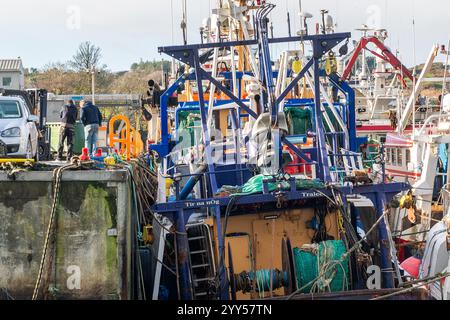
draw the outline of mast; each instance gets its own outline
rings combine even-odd
[[[444,74],[442,90],[441,97],[440,110],[441,115],[443,111],[443,106],[444,96],[446,92],[447,78],[450,50],[450,37],[449,35],[448,43],[446,49],[446,61],[444,67]],[[447,177],[446,182],[447,190],[449,190],[450,192],[450,171],[449,154],[450,149],[447,149]],[[440,116],[439,120],[439,122],[441,118]]]
[[[408,102],[405,108],[402,113],[402,115],[397,128],[397,132],[400,133],[405,129],[408,124],[408,120],[409,120],[414,111],[415,106],[415,102],[417,98],[418,93],[422,90],[424,82],[425,75],[430,71],[434,61],[438,53],[439,45],[434,45],[431,50],[427,60],[423,69],[421,73],[414,86],[413,93],[410,97]]]

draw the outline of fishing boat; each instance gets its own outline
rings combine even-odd
[[[448,143],[448,110],[450,97],[445,95],[446,71],[444,73],[442,93],[437,104],[421,94],[432,66],[439,53],[446,55],[445,70],[448,65],[448,52],[444,45],[434,45],[418,77],[413,76],[383,45],[386,34],[377,30],[372,38],[365,34],[353,55],[342,78],[350,77],[350,68],[355,62],[359,50],[372,40],[382,50],[377,52],[370,51],[376,56],[376,68],[371,76],[367,76],[365,63],[353,84],[355,90],[359,90],[363,99],[358,101],[361,105],[358,111],[360,121],[358,128],[359,134],[367,134],[371,142],[368,146],[374,148],[376,153],[383,154],[382,160],[374,163],[372,169],[379,173],[378,179],[410,183],[412,188],[399,199],[398,208],[392,208],[389,221],[392,235],[398,249],[398,258],[401,263],[400,267],[408,276],[425,285],[434,299],[448,299],[448,283],[446,271],[448,264],[448,217],[447,213]],[[396,71],[390,86],[385,86],[386,74],[385,62],[390,62]],[[393,87],[394,82],[398,78],[400,87]],[[405,78],[411,81],[409,90]],[[360,30],[367,33],[370,29],[364,28]],[[369,110],[370,117],[363,116]],[[366,55],[361,58],[366,62]]]
[[[153,90],[151,108],[156,129],[150,138],[153,157],[158,160],[158,200],[152,208],[154,241],[151,248],[154,256],[152,299],[201,299],[206,300],[291,299],[360,297],[365,298],[402,297],[399,285],[405,285],[401,274],[387,217],[397,195],[410,189],[408,182],[373,181],[366,172],[359,147],[364,140],[356,135],[355,90],[336,74],[335,56],[347,56],[350,33],[335,33],[331,17],[325,9],[321,13],[322,23],[317,25],[316,32],[310,32],[309,21],[313,16],[301,10],[302,24],[297,34],[279,38],[273,37],[269,15],[277,7],[267,1],[221,1],[201,29],[203,43],[158,48],[160,52],[178,61],[178,77],[164,90]],[[284,52],[276,63],[272,60],[270,45],[292,43],[297,49]],[[327,94],[324,83],[346,98],[337,100]],[[415,289],[407,293],[420,296],[421,290]]]

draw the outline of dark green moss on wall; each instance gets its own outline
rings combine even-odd
[[[121,283],[119,274],[121,259],[118,255],[118,244],[116,235],[118,226],[117,188],[107,186],[107,182],[63,182],[61,190],[60,202],[57,211],[57,233],[56,240],[49,253],[53,256],[53,266],[49,283],[55,299],[108,299],[119,296]],[[7,288],[11,295],[17,299],[30,299],[38,271],[45,234],[48,224],[52,200],[52,184],[48,182],[2,182],[0,188],[0,287]],[[68,281],[71,275],[68,271],[75,266],[80,269],[80,288],[69,288]],[[120,204],[126,207],[130,204]]]

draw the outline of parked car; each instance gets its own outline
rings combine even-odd
[[[37,125],[39,118],[31,113],[22,97],[14,97],[0,96],[0,153],[2,149],[1,146],[6,150],[6,154],[0,155],[0,157],[33,159],[38,160],[38,139],[39,135]]]

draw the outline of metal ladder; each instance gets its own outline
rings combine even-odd
[[[187,226],[187,230],[189,246],[189,251],[194,299],[204,300],[205,299],[214,299],[214,290],[211,290],[211,284],[215,282],[216,269],[214,259],[212,242],[210,228],[207,224],[195,224]]]

